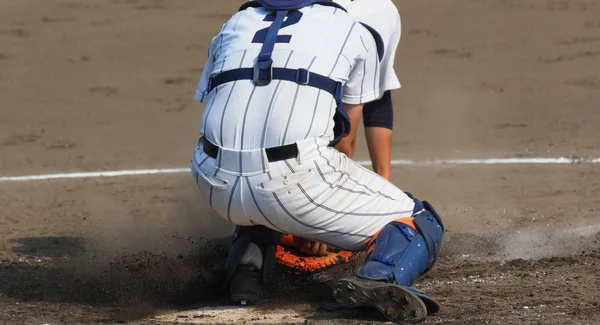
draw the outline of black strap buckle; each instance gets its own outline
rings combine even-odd
[[[300,84],[301,85],[308,85],[310,80],[310,71],[309,71],[305,69],[300,69],[296,70],[296,83]]]
[[[256,86],[263,86],[267,85],[272,81],[273,77],[273,61],[271,58],[265,59],[258,58],[258,59],[254,67],[253,76],[253,80]]]

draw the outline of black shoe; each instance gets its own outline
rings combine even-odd
[[[232,277],[230,286],[231,300],[235,302],[240,302],[244,304],[248,302],[255,302],[259,300],[263,291],[262,275],[261,271],[252,266],[244,265],[240,265]]]
[[[340,280],[336,285],[334,291],[334,296],[338,302],[347,307],[371,306],[377,309],[391,321],[397,323],[416,323],[425,320],[427,314],[427,310],[425,305],[421,299],[407,288],[396,284],[362,279],[355,276],[351,276]]]

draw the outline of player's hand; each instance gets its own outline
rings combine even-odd
[[[309,256],[322,256],[326,255],[328,247],[324,244],[314,241],[306,239],[301,238],[294,236],[294,243],[295,247],[297,247],[299,251]]]

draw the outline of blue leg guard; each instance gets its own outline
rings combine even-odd
[[[438,258],[442,246],[444,227],[438,214],[428,202],[415,200],[415,210],[413,217],[417,229],[400,222],[391,222],[382,229],[373,243],[374,248],[367,257],[364,265],[357,270],[356,275],[360,278],[371,280],[395,283],[407,287],[413,284],[418,277],[430,270]]]

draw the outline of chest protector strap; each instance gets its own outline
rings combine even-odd
[[[348,135],[351,129],[349,117],[342,101],[343,84],[328,77],[302,69],[293,69],[273,67],[272,55],[279,31],[288,13],[315,4],[335,7],[341,10],[346,11],[343,7],[331,0],[256,0],[247,2],[241,6],[240,11],[253,7],[262,7],[275,13],[275,18],[268,30],[260,52],[253,68],[242,68],[225,71],[212,77],[209,82],[208,93],[220,85],[238,80],[252,80],[256,86],[266,86],[273,80],[281,80],[294,82],[298,84],[313,87],[325,91],[333,96],[337,106],[334,118],[334,139],[329,146],[334,146],[344,137]],[[383,43],[380,36],[372,29],[368,28],[374,36],[378,45],[378,53],[383,53],[383,47],[379,48]]]

